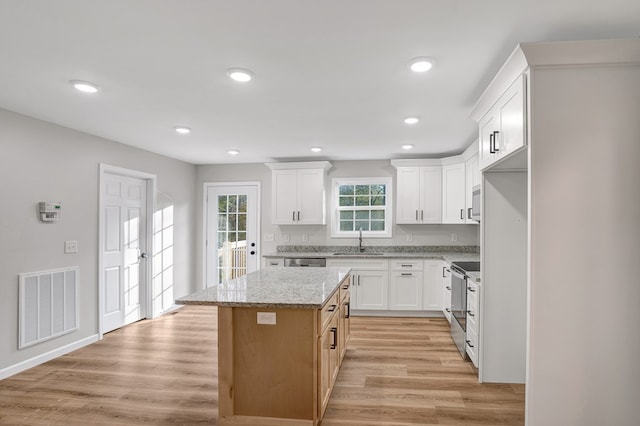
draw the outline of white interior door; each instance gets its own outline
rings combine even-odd
[[[206,287],[212,286],[244,275],[257,269],[259,256],[258,251],[258,185],[216,185],[210,184],[207,188],[207,231],[206,254]]]
[[[145,261],[147,250],[147,181],[143,179],[104,172],[101,178],[102,230],[103,234],[101,251],[102,261],[102,293],[100,297],[102,320],[101,332],[105,333],[146,317],[145,295],[146,291],[146,269],[141,262]]]

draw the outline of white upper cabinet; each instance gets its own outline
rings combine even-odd
[[[456,163],[442,166],[442,223],[447,224],[462,224],[466,223],[466,181],[465,177],[466,169],[466,162]]]
[[[332,165],[328,162],[308,162],[306,163],[270,163],[266,165],[272,169],[272,223],[278,225],[305,224],[326,224],[325,191],[325,180],[326,172]]]
[[[442,186],[441,165],[435,165],[433,166],[425,166],[397,167],[396,212],[396,223],[401,224],[418,224],[441,223],[441,202]]]
[[[526,146],[526,76],[523,74],[511,84],[507,90],[502,94],[491,108],[479,121],[480,153],[479,165],[482,170]]]

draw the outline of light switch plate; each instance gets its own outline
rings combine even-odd
[[[411,242],[413,241],[413,237],[412,233],[407,233],[406,236],[406,240],[407,242]]]
[[[290,241],[290,237],[288,233],[286,233],[282,235],[283,240],[284,242],[288,242]]]
[[[75,239],[70,241],[65,241],[64,253],[67,254],[73,253],[77,253],[78,251],[78,243]]]
[[[257,312],[257,324],[270,325],[276,325],[276,313],[274,312]]]

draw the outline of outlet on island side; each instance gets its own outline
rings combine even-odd
[[[451,235],[451,241],[454,242],[458,241],[458,237],[457,234],[453,233]]]

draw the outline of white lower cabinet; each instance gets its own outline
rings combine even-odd
[[[391,264],[389,292],[389,310],[411,310],[413,311],[421,310],[423,305],[423,261],[419,260],[393,260]]]
[[[466,327],[466,351],[474,365],[478,367],[479,324],[480,316],[479,304],[480,296],[480,286],[471,280],[467,280],[467,304]]]
[[[327,267],[348,267],[352,268],[351,305],[352,310],[389,310],[389,262],[385,259],[376,260],[362,259],[327,259]]]
[[[432,311],[439,311],[443,309],[443,273],[446,263],[441,260],[429,259],[424,261],[424,271],[423,294],[423,310]]]

